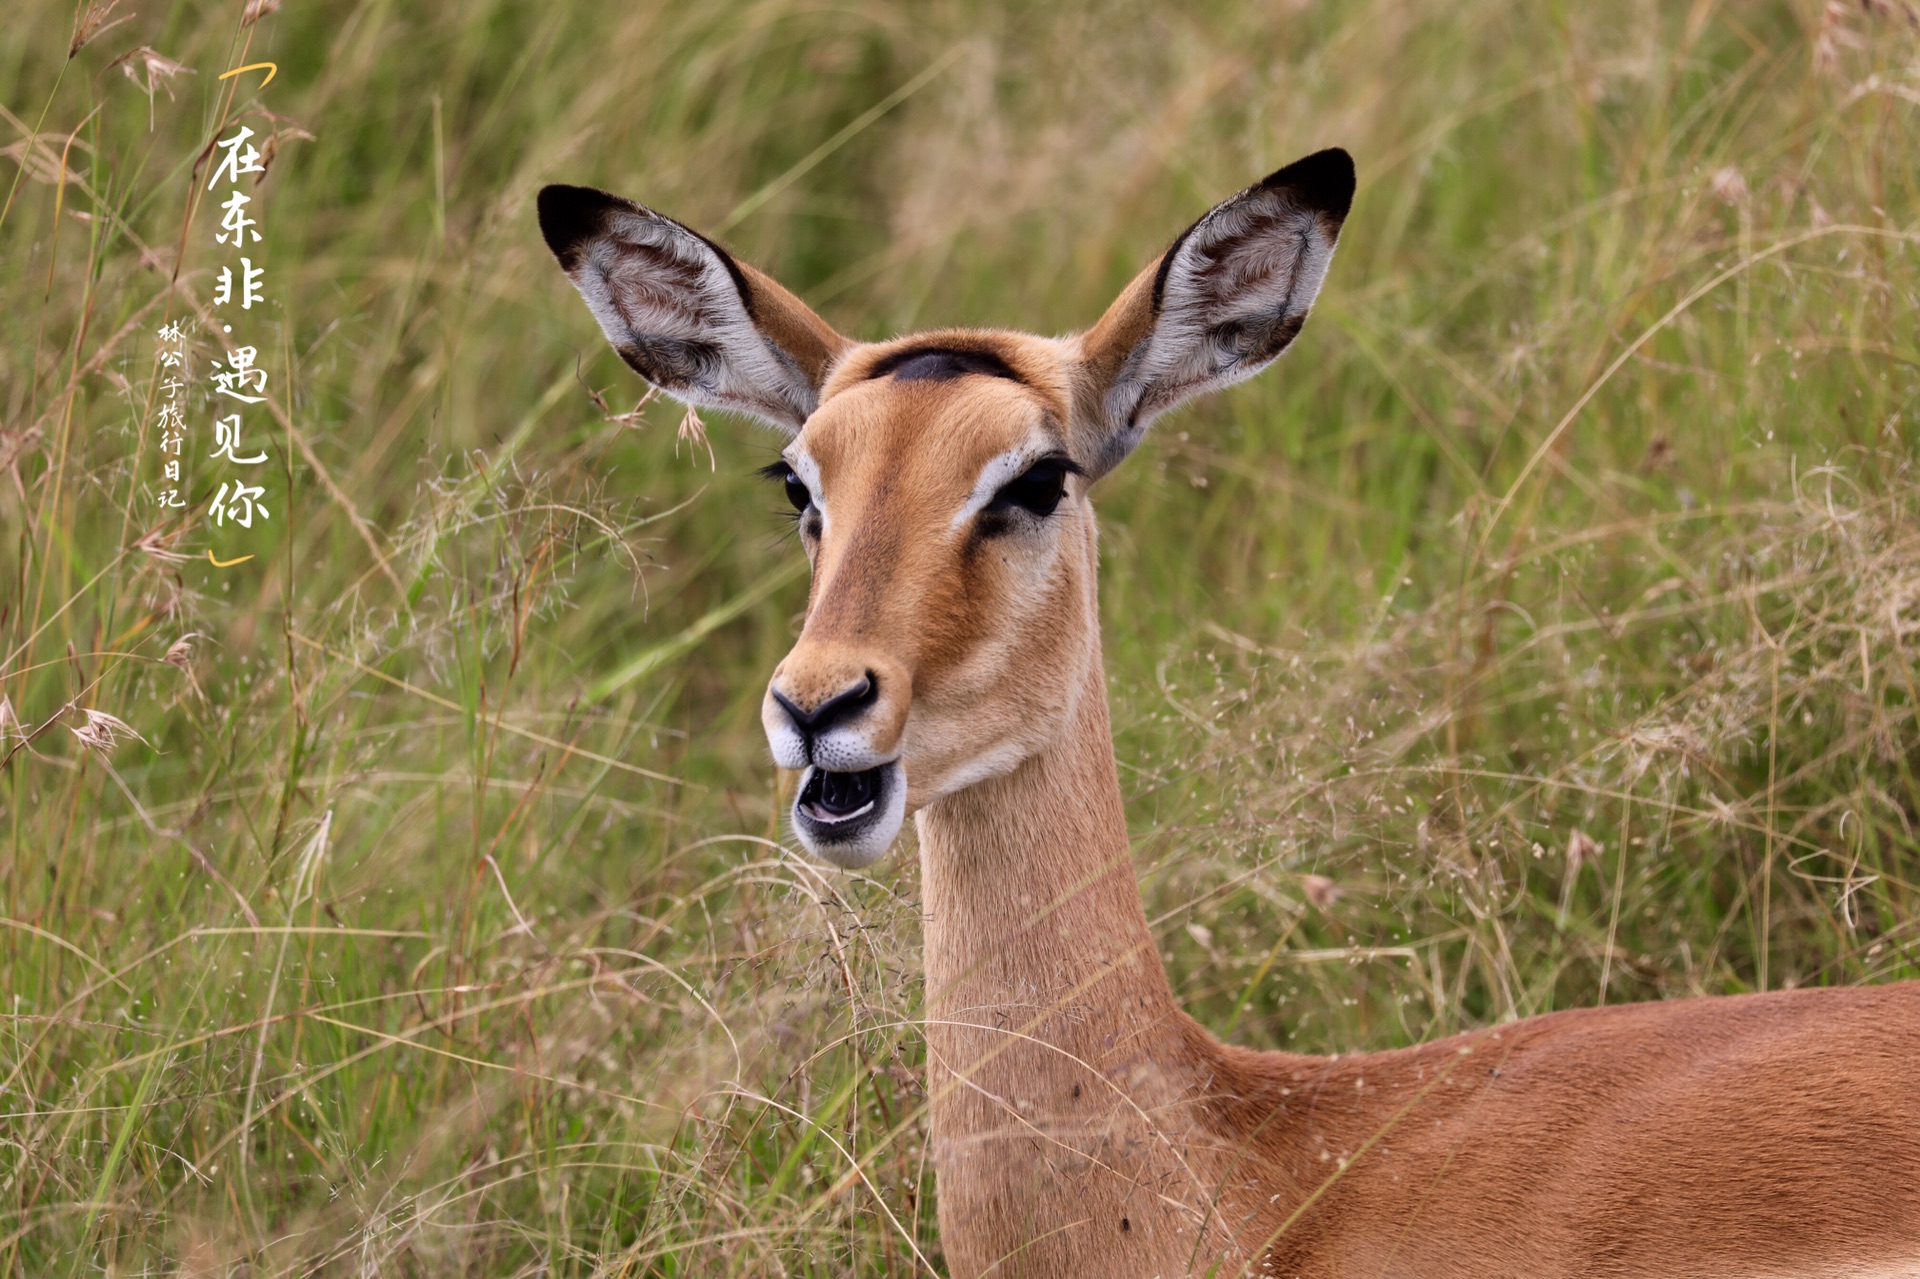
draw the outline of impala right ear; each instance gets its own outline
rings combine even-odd
[[[751,414],[792,435],[817,407],[820,390],[833,363],[850,343],[778,283],[685,226],[640,205],[595,189],[557,185],[544,188],[538,195],[539,221],[544,238],[619,355],[649,382],[684,402]]]
[[[1157,262],[1143,270],[1081,341],[1080,417],[1092,420],[1098,439],[1076,441],[1075,456],[1097,476],[1119,462],[1138,443],[1152,419],[1186,399],[1251,377],[1280,355],[1299,332],[1325,277],[1356,186],[1350,155],[1336,147],[1303,158],[1216,206],[1185,231]]]

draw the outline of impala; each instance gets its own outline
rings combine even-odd
[[[813,575],[804,629],[768,684],[761,713],[776,763],[801,772],[791,824],[810,854],[847,869],[877,860],[912,813],[921,857],[930,1125],[942,1248],[954,1276],[1577,1276],[1920,1276],[1920,983],[1696,999],[1556,1012],[1402,1050],[1321,1058],[1222,1045],[1176,1006],[1137,893],[1113,750],[1101,656],[1091,487],[1135,448],[1152,420],[1189,397],[1251,377],[1290,345],[1324,280],[1355,187],[1351,159],[1330,149],[1302,159],[1208,211],[1130,283],[1091,330],[1067,338],[956,328],[866,344],[842,337],[782,286],[697,233],[638,204],[582,187],[549,186],[538,197],[544,238],[617,351],[645,379],[680,400],[760,417],[790,437],[772,473],[790,497]]]

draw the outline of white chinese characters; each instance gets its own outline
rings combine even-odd
[[[241,308],[250,310],[254,302],[261,299],[260,288],[264,272],[262,268],[254,267],[248,257],[241,257]],[[225,305],[233,299],[235,278],[232,267],[222,267],[219,272],[214,299],[215,306]]]
[[[265,493],[264,487],[247,485],[236,482],[223,482],[209,511],[217,526],[224,527],[229,520],[243,528],[251,528],[255,512],[265,521],[270,514],[266,506],[258,501]]]
[[[206,188],[209,192],[224,178],[228,182],[237,184],[241,175],[249,173],[260,174],[265,172],[258,150],[246,143],[255,135],[249,127],[241,126],[232,137],[217,141],[216,148],[223,154],[213,171]]]
[[[212,377],[218,394],[225,395],[249,404],[261,403],[265,398],[264,393],[267,375],[265,371],[255,368],[253,362],[257,356],[256,348],[242,345],[233,350],[223,367],[217,359]],[[248,395],[243,392],[249,389],[260,391],[259,395]]]
[[[213,450],[206,456],[219,466],[256,468],[269,463],[269,454],[256,443],[249,447],[245,419],[238,407],[266,403],[269,375],[258,363],[259,349],[235,337],[227,342],[224,357],[216,357],[209,376],[215,408]],[[206,190],[227,187],[214,243],[245,251],[263,240],[259,220],[249,211],[255,197],[238,189],[243,175],[253,174],[255,183],[265,171],[260,151],[249,142],[255,133],[244,125],[215,143],[216,158]],[[216,528],[252,529],[256,520],[270,520],[265,484],[238,478],[224,478],[207,512]],[[218,269],[212,301],[216,312],[235,307],[246,313],[265,300],[265,269],[248,253]],[[233,334],[232,324],[220,324],[221,334]]]
[[[246,465],[258,464],[267,460],[265,452],[247,457],[238,456],[237,450],[241,447],[241,415],[236,413],[215,421],[216,449],[207,456],[215,458],[223,457],[230,462]]]
[[[166,485],[156,499],[161,508],[184,508],[187,504],[182,492],[181,454],[184,442],[185,424],[185,406],[181,396],[187,369],[186,335],[178,321],[170,321],[158,330],[156,358],[161,367],[162,376],[159,385],[164,397],[161,401],[157,421],[163,466],[162,477]]]

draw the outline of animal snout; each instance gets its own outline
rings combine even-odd
[[[775,672],[763,704],[763,722],[777,764],[794,770],[812,765],[837,773],[871,768],[894,757],[905,716],[908,680],[904,672],[883,661],[862,660],[855,654],[804,653],[796,652]]]
[[[840,722],[853,720],[876,702],[878,694],[878,677],[868,670],[852,685],[832,694],[809,709],[785,695],[777,685],[770,686],[770,694],[804,737],[811,738],[816,734],[826,732]]]

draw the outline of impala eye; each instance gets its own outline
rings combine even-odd
[[[982,514],[1006,516],[1016,508],[1043,519],[1054,511],[1064,496],[1067,476],[1080,470],[1071,461],[1063,457],[1047,457],[1037,462],[1021,475],[1002,487]]]
[[[760,470],[760,474],[765,478],[781,485],[787,499],[796,512],[805,513],[813,504],[812,494],[804,482],[783,458]]]

